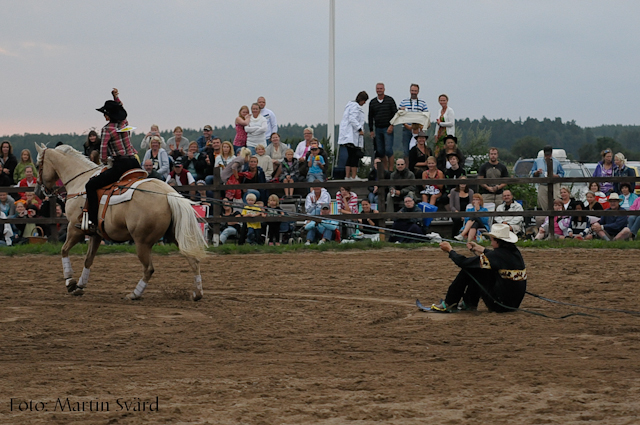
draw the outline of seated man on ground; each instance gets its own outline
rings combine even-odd
[[[335,232],[338,228],[339,224],[336,220],[324,219],[319,221],[311,220],[305,224],[305,229],[307,232],[306,241],[305,245],[309,245],[319,239],[318,245],[324,244],[326,242],[334,239]],[[330,215],[330,208],[328,204],[322,204],[320,216]]]
[[[519,212],[523,211],[523,207],[519,203],[514,201],[512,193],[509,189],[504,189],[502,193],[502,198],[503,202],[497,206],[496,211],[499,212],[508,211],[515,212]],[[494,223],[498,223],[507,224],[511,232],[515,233],[517,235],[521,233],[524,220],[524,216],[496,216],[494,219]]]
[[[628,216],[602,216],[597,223],[591,224],[591,229],[596,236],[607,241],[612,240],[627,240],[631,235],[631,230],[627,227],[628,221]],[[625,210],[620,207],[620,198],[618,194],[613,191],[609,196],[610,208],[606,211],[610,211]]]

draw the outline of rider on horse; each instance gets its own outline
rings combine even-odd
[[[89,224],[86,232],[91,235],[96,234],[98,222],[99,199],[97,194],[97,190],[112,183],[116,183],[127,170],[141,168],[139,163],[135,156],[137,152],[132,146],[128,131],[118,131],[129,125],[126,119],[127,114],[118,96],[118,91],[115,87],[112,91],[114,100],[108,100],[98,111],[103,113],[105,118],[108,122],[102,129],[100,140],[100,158],[103,163],[107,163],[108,156],[113,158],[112,167],[92,178],[87,182],[85,187],[87,195]]]

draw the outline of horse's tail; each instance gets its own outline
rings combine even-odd
[[[195,212],[192,207],[190,201],[177,193],[168,193],[167,198],[171,210],[174,227],[174,237],[178,244],[181,253],[186,256],[199,259],[203,259],[206,255],[205,250],[207,244],[197,220]]]

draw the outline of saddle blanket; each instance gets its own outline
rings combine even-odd
[[[131,185],[123,194],[117,195],[112,196],[109,201],[109,205],[114,205],[130,201],[131,200],[136,187],[145,182],[155,180],[152,178],[148,178],[146,179],[138,180]],[[107,199],[107,195],[103,195],[101,198],[100,203],[102,205],[106,204]]]

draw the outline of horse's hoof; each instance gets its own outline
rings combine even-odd
[[[202,292],[196,293],[195,291],[193,292],[192,293],[192,299],[195,303],[195,301],[199,301],[203,297],[203,293]]]
[[[80,287],[76,287],[73,291],[70,292],[71,295],[78,296],[82,296],[84,293],[84,289]]]
[[[68,293],[71,293],[77,289],[77,281],[73,278],[67,278],[65,283]]]
[[[133,292],[125,296],[125,299],[128,300],[132,301],[139,300],[143,297],[139,296],[141,297],[135,295]]]

